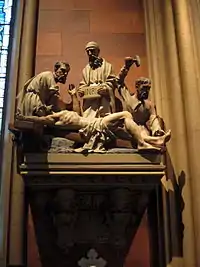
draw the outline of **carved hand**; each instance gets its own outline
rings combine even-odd
[[[79,97],[83,97],[84,95],[84,90],[82,89],[78,89],[78,93]]]
[[[71,96],[76,94],[76,88],[74,84],[69,84],[68,92]]]
[[[128,69],[133,65],[134,61],[135,60],[131,57],[126,57],[125,60],[125,67]]]

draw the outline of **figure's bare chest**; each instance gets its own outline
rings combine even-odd
[[[149,112],[148,106],[147,108],[144,104],[140,103],[133,111],[132,109],[132,114],[134,121],[138,124],[147,124],[145,123],[149,120],[150,114],[150,110]]]

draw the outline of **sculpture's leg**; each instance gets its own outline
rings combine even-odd
[[[125,125],[125,127],[127,131],[131,134],[133,138],[137,140],[137,146],[138,150],[145,149],[155,149],[155,147],[147,140],[143,138],[140,128],[132,119],[133,118],[126,118],[124,119]]]
[[[160,146],[164,145],[164,144],[170,140],[171,136],[171,131],[169,130],[168,132],[161,136],[148,136],[144,137],[144,140],[149,143],[153,145]]]
[[[155,147],[145,140],[144,139],[141,133],[140,127],[133,121],[132,116],[129,112],[125,111],[122,112],[114,113],[107,116],[103,119],[103,121],[108,128],[112,130],[114,130],[114,127],[117,127],[117,123],[120,123],[123,119],[125,127],[125,128],[130,135],[137,141],[138,145],[138,149],[155,149]]]

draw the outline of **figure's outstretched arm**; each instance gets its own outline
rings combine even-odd
[[[63,110],[67,109],[67,103],[65,103],[62,99],[60,95],[57,95],[57,101],[56,99],[58,110]]]
[[[69,88],[68,91],[72,99],[72,104],[71,102],[72,108],[72,110],[76,112],[80,115],[81,113],[80,102],[77,96],[77,89],[74,84],[69,84]]]
[[[138,67],[140,66],[140,60],[139,56],[135,56],[135,58],[129,57],[127,57],[126,56],[124,65],[120,71],[117,78],[116,79],[116,86],[121,97],[123,101],[122,100],[123,109],[126,110],[132,110],[132,100],[130,92],[125,83],[125,79],[129,71],[130,67],[134,64]]]
[[[132,57],[125,57],[124,61],[124,65],[121,69],[118,75],[117,80],[117,81],[119,85],[123,85],[124,83],[124,81],[132,65],[135,64],[136,67],[139,67],[140,65],[140,58],[137,54],[134,58]]]
[[[149,129],[152,133],[153,136],[161,136],[165,134],[164,128],[163,130],[161,123],[161,120],[157,114],[156,108],[153,102],[149,100],[148,103],[150,115],[148,125],[149,125]]]
[[[63,113],[63,111],[59,111],[61,112],[56,112],[45,117],[49,118],[58,119],[60,118],[60,117]]]
[[[74,84],[69,84],[69,87],[68,92],[71,97],[71,102],[69,103],[65,103],[62,99],[59,93],[54,96],[55,100],[53,101],[56,101],[58,110],[65,110],[74,111],[80,114],[80,105],[79,101],[77,97],[77,91]]]
[[[62,110],[65,110],[66,109],[66,105],[67,105],[62,99],[60,93],[59,86],[55,84],[53,84],[49,87],[48,92],[48,99],[47,104],[50,105],[50,104],[53,105],[53,110],[54,112]]]

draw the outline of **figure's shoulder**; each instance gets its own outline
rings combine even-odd
[[[87,63],[84,68],[85,69],[86,69],[90,68],[90,64],[88,63]]]
[[[104,58],[102,58],[103,62],[103,64],[110,66],[112,66],[112,64]]]
[[[53,76],[53,72],[51,71],[44,71],[40,73],[36,76],[43,77],[52,77]]]
[[[90,63],[86,64],[84,68],[81,70],[84,72],[88,70],[89,68],[90,70],[90,65],[89,64]]]
[[[102,68],[109,72],[113,72],[114,70],[113,65],[109,62],[103,58],[101,59],[103,59]]]
[[[36,79],[40,81],[41,82],[48,83],[48,81],[50,81],[54,79],[53,72],[51,71],[46,71],[39,73],[36,77]]]

